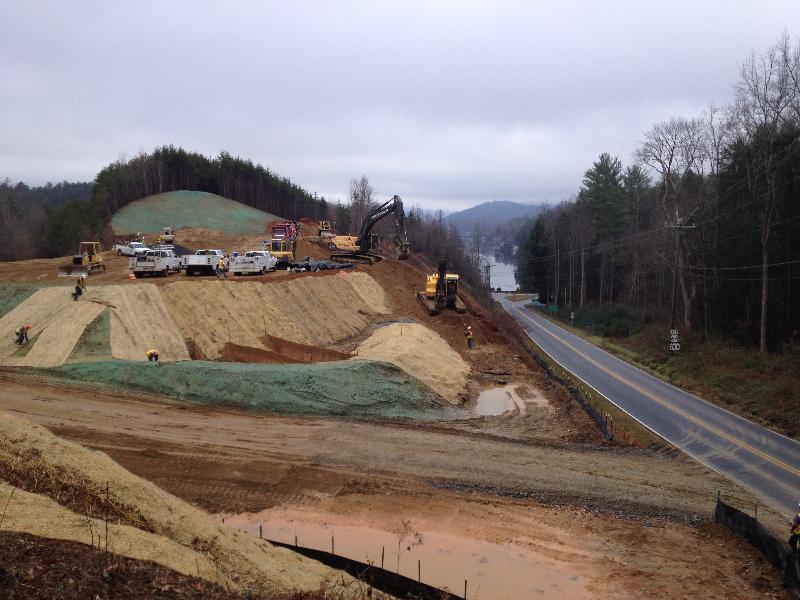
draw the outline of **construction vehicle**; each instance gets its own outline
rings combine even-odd
[[[87,242],[80,242],[78,254],[74,255],[70,264],[64,264],[59,267],[59,277],[86,277],[91,273],[98,271],[105,271],[105,267],[102,256],[102,247],[100,241],[91,241]]]
[[[336,236],[335,235],[331,226],[331,222],[328,220],[320,220],[318,225],[317,234],[319,238],[328,239]]]
[[[243,255],[234,254],[230,259],[229,264],[229,271],[235,275],[254,274],[265,274],[266,272],[274,270],[277,264],[277,259],[267,250],[255,250],[248,251]]]
[[[172,249],[164,247],[157,247],[142,255],[138,255],[129,259],[129,268],[136,278],[140,278],[147,274],[165,276],[172,272],[178,273],[181,269],[181,259],[177,257]]]
[[[271,228],[272,236],[268,243],[265,239],[264,246],[264,250],[269,251],[272,256],[277,259],[277,268],[288,268],[291,262],[295,259],[296,250],[297,224],[290,222],[272,224]]]
[[[458,274],[447,273],[446,263],[443,259],[438,266],[438,272],[427,276],[425,291],[417,293],[417,298],[428,311],[430,316],[437,315],[443,309],[450,308],[461,314],[465,313],[465,306],[463,302],[458,296],[459,278]]]
[[[398,249],[395,258],[399,260],[407,260],[409,253],[409,245],[406,228],[403,204],[399,196],[395,196],[372,211],[365,220],[358,236],[333,236],[329,247],[332,251],[330,259],[337,262],[354,262],[372,264],[383,259],[378,253],[377,235],[370,232],[380,220],[393,213],[395,217],[395,240]]]
[[[162,233],[160,237],[157,241],[157,243],[166,245],[170,245],[174,244],[175,237],[173,225],[162,229]]]

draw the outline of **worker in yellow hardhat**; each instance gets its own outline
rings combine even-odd
[[[155,349],[148,349],[145,354],[149,362],[157,362],[159,358],[158,351]]]

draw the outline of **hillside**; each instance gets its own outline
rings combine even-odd
[[[497,224],[511,220],[535,216],[541,209],[540,205],[525,204],[508,201],[492,201],[477,205],[465,210],[450,214],[445,217],[446,222],[455,224],[464,235],[469,235],[475,224],[479,222],[489,230],[493,229]]]
[[[212,229],[228,234],[257,234],[265,232],[267,223],[281,218],[212,193],[193,191],[176,191],[146,197],[126,205],[112,217],[111,222],[116,234],[157,233],[165,226],[200,228]]]

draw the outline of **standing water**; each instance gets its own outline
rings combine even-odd
[[[516,290],[517,284],[514,273],[514,265],[509,263],[498,262],[493,255],[481,255],[481,262],[490,266],[490,286],[495,289],[498,287],[505,291],[511,291]]]

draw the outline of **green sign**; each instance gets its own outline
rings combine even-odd
[[[552,314],[556,314],[558,311],[558,306],[556,305],[549,305],[548,308],[548,312]]]

